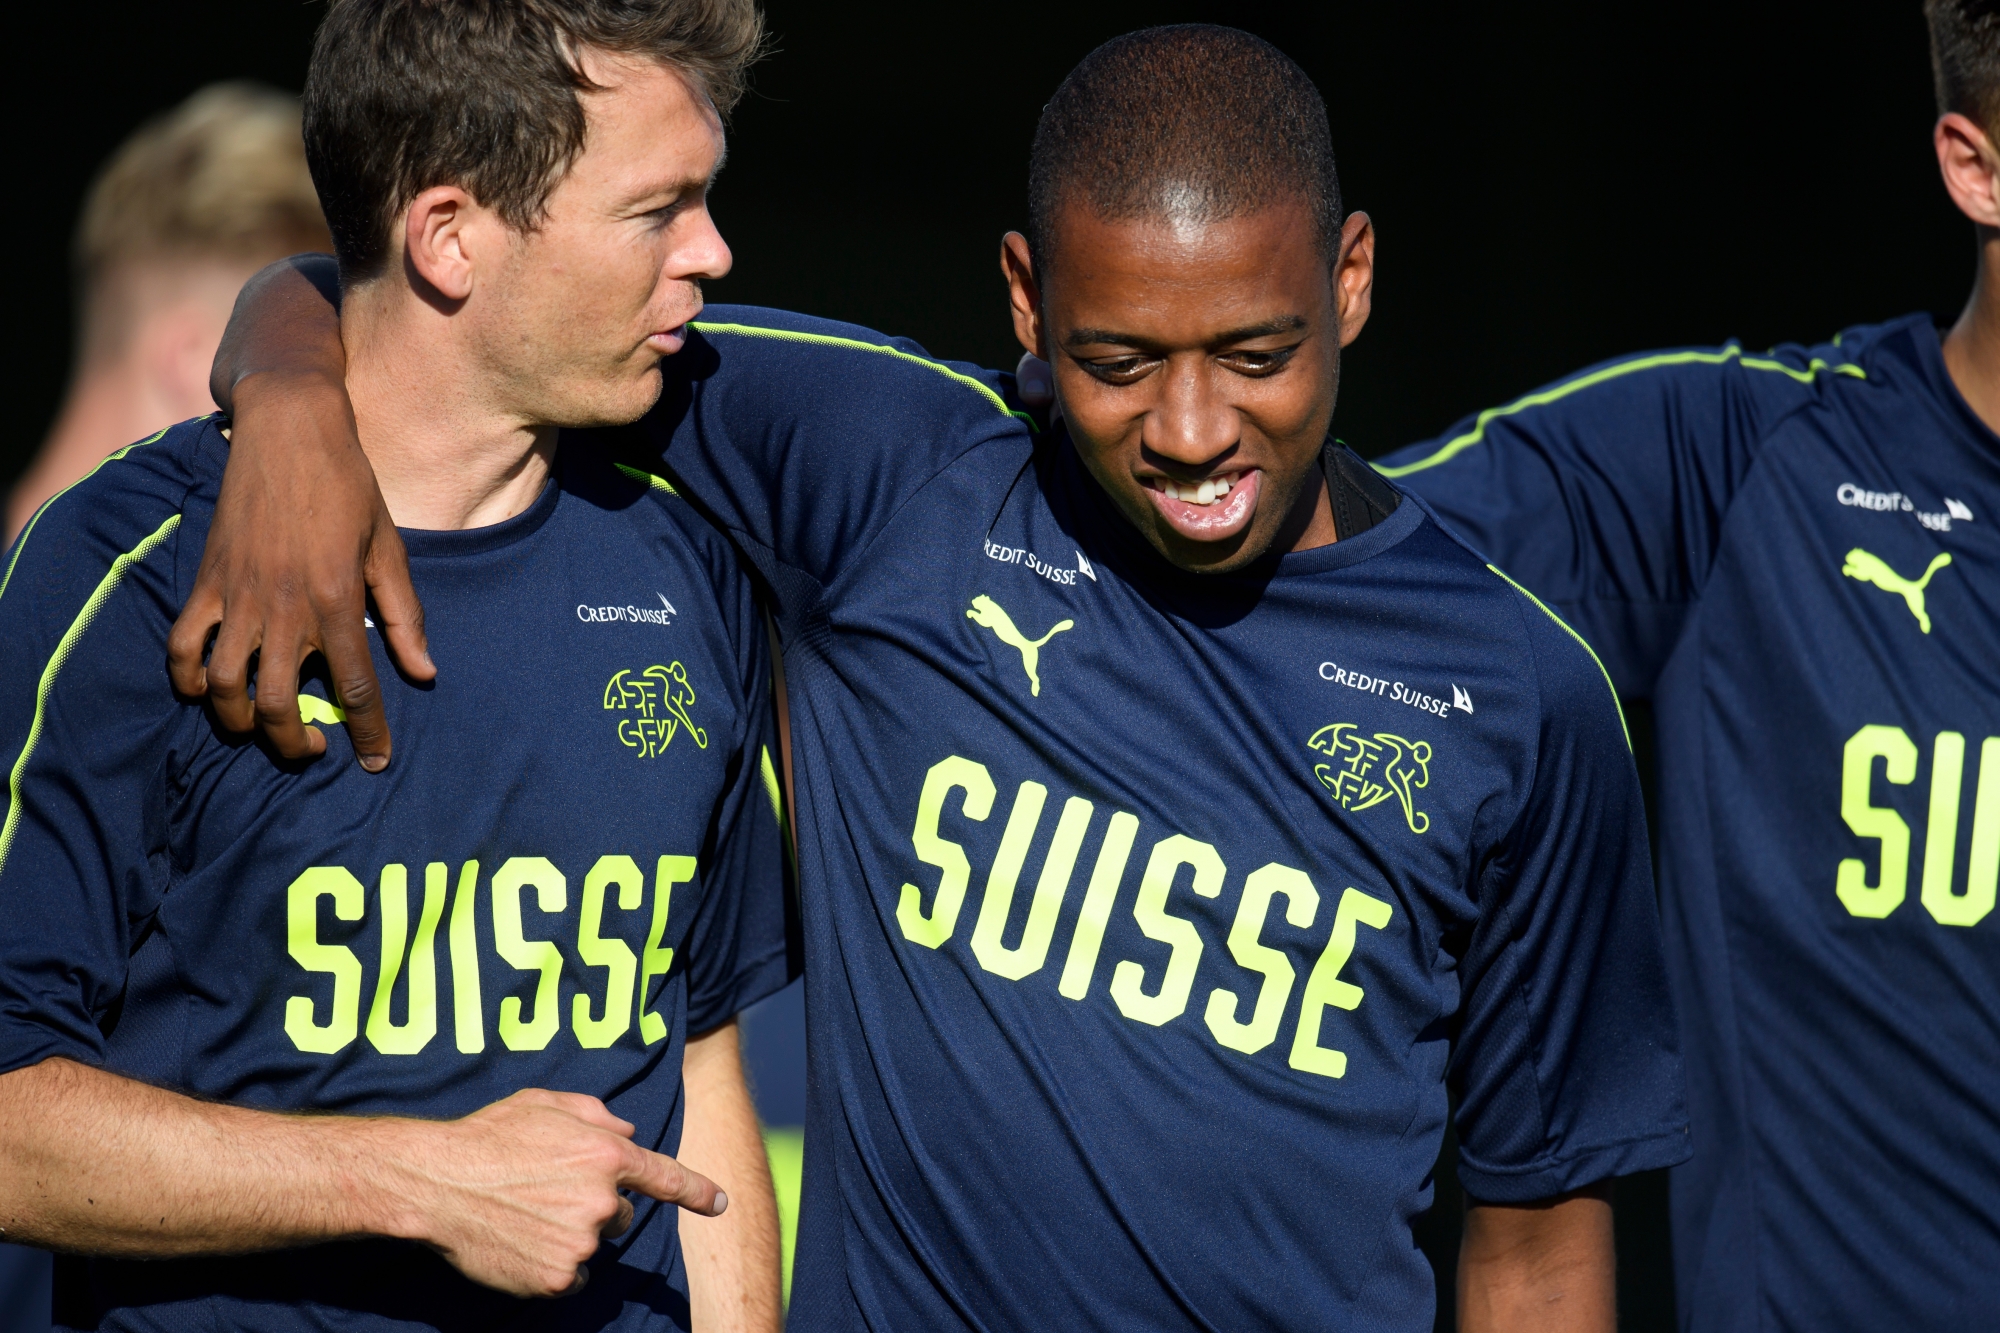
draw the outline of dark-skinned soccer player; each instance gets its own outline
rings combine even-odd
[[[1682,1159],[1687,1138],[1635,776],[1610,681],[1569,628],[1327,438],[1341,360],[1369,313],[1374,241],[1365,215],[1342,216],[1322,102],[1295,64],[1245,33],[1190,26],[1109,42],[1075,70],[1046,109],[1034,148],[1030,237],[1008,239],[1005,259],[1023,342],[1054,353],[1066,427],[1031,431],[1007,377],[952,364],[866,330],[762,309],[710,309],[664,368],[661,404],[622,444],[674,478],[762,571],[782,638],[790,693],[814,1071],[792,1321],[796,1328],[1429,1328],[1433,1280],[1412,1238],[1453,1094],[1472,1213],[1460,1279],[1468,1329],[1611,1328],[1608,1180]],[[368,694],[382,664],[348,654],[366,548],[381,587],[397,583],[395,544],[344,432],[326,310],[295,275],[277,274],[251,300],[222,360],[239,442],[202,580],[177,638],[176,679],[246,729],[245,658],[326,648],[339,687]],[[331,517],[315,533],[279,521],[273,499],[305,486]],[[352,736],[357,753],[386,762],[388,741],[374,718]],[[298,755],[327,741],[280,724],[273,742]],[[266,590],[325,589],[302,604]]]
[[[1695,1156],[1671,1176],[1676,1282],[1683,1325],[1705,1333],[1768,1330],[1956,1329],[2000,1326],[2000,858],[2000,156],[2000,7],[1987,0],[1933,0],[1928,6],[1939,103],[1934,143],[1948,193],[1979,231],[1974,294],[1948,332],[1927,313],[1845,331],[1821,346],[1679,348],[1597,365],[1379,461],[1382,468],[1553,605],[1598,648],[1622,692],[1654,701],[1658,733],[1663,918],[1688,1067]]]

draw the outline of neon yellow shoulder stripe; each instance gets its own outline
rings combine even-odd
[[[1749,369],[1783,374],[1801,383],[1809,383],[1822,371],[1864,379],[1868,378],[1860,366],[1849,363],[1832,364],[1814,357],[1804,371],[1771,358],[1746,356],[1739,345],[1731,344],[1715,352],[1690,351],[1650,355],[1611,365],[1542,391],[1534,392],[1506,405],[1481,411],[1472,429],[1448,441],[1429,456],[1398,466],[1375,465],[1382,476],[1399,477],[1440,465],[1482,441],[1487,425],[1497,419],[1555,402],[1602,383],[1632,374],[1670,366],[1692,364],[1721,364],[1734,360]]]
[[[21,813],[21,779],[42,731],[48,697],[55,680],[76,646],[133,564],[143,560],[173,534],[181,522],[181,514],[170,515],[158,528],[130,551],[118,556],[59,641],[40,678],[32,723],[26,742],[9,776],[9,811],[0,831],[0,871],[4,871],[5,863],[15,837]]]
[[[781,787],[768,747],[760,745],[760,769],[762,780],[776,821],[782,833],[785,826],[785,815]]]
[[[836,336],[737,324],[694,321],[692,326],[706,333],[726,333],[808,344],[847,348],[884,355],[924,367],[975,390],[1002,413],[1011,416],[1023,415],[1009,411],[1000,395],[978,379],[959,373],[941,364],[896,348]]]
[[[774,815],[788,862],[796,875],[798,868],[794,837],[788,825],[780,781],[767,746],[760,745],[760,769],[762,778]]]
[[[621,463],[613,463],[617,470],[634,480],[648,484],[652,488],[673,495],[678,495],[677,490],[664,478]]]
[[[1588,654],[1599,669],[1610,692],[1625,735],[1629,751],[1632,747],[1629,729],[1615,687],[1601,659],[1587,641],[1558,616],[1531,591],[1517,582],[1496,566],[1490,563],[1486,567],[1522,594],[1575,640]]]
[[[87,480],[108,463],[121,460],[132,450],[158,441],[173,427],[168,427],[145,439],[126,446],[108,455],[81,478],[64,488],[39,507],[14,544],[14,549],[4,574],[0,574],[0,597],[3,597],[21,553],[40,518],[51,506],[71,489]]]

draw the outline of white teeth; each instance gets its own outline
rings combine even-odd
[[[1198,484],[1178,484],[1168,478],[1156,478],[1154,483],[1159,491],[1170,498],[1201,506],[1212,505],[1230,493],[1239,478],[1228,476],[1219,476],[1203,480]]]

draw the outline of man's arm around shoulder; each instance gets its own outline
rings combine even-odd
[[[579,1287],[601,1238],[622,1233],[633,1215],[621,1187],[710,1215],[728,1203],[713,1182],[631,1142],[632,1129],[591,1096],[526,1090],[456,1121],[431,1122],[400,1118],[290,1115],[203,1102],[67,1059],[52,1058],[0,1075],[0,1225],[6,1240],[91,1255],[160,1258],[253,1252],[372,1234],[428,1243],[475,1281],[520,1296],[555,1296]]]

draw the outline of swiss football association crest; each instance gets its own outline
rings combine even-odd
[[[621,712],[615,729],[619,741],[643,759],[661,755],[679,732],[686,731],[698,748],[707,749],[707,733],[693,723],[690,712],[697,696],[680,661],[664,665],[652,665],[638,671],[621,669],[607,682],[603,697],[604,710]]]
[[[1322,727],[1308,740],[1308,747],[1332,761],[1315,764],[1314,774],[1344,810],[1365,810],[1393,799],[1397,800],[1410,830],[1423,834],[1431,824],[1428,814],[1416,808],[1416,791],[1427,786],[1433,749],[1429,741],[1411,740],[1387,732],[1364,734],[1356,724],[1343,722]]]

